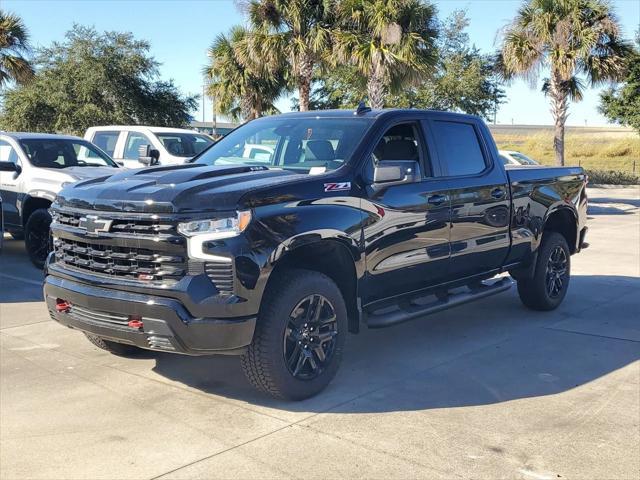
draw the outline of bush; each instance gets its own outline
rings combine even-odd
[[[586,172],[589,177],[589,184],[618,185],[640,185],[640,177],[632,173],[612,170],[586,170]]]

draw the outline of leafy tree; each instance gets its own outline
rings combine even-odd
[[[256,118],[265,113],[272,113],[277,112],[274,103],[280,95],[285,85],[284,77],[281,70],[267,74],[261,73],[258,66],[254,64],[244,50],[249,32],[241,26],[234,26],[228,35],[220,34],[210,47],[208,55],[210,63],[205,69],[205,75],[210,81],[208,92],[215,100],[216,109],[219,113],[227,115],[236,120],[243,119],[248,120]]]
[[[528,0],[520,9],[512,23],[505,29],[499,62],[505,78],[519,77],[535,81],[540,71],[547,68],[551,75],[543,82],[543,90],[550,99],[555,126],[554,145],[557,164],[564,165],[564,142],[565,124],[568,113],[569,102],[581,100],[584,87],[583,75],[592,86],[608,81],[621,79],[625,70],[625,58],[631,49],[620,37],[620,28],[608,2],[604,0]]]
[[[456,11],[437,27],[441,34],[435,43],[439,59],[434,72],[413,86],[407,86],[394,95],[388,95],[385,101],[385,106],[404,108],[426,108],[461,112],[479,115],[488,118],[494,114],[497,107],[503,101],[504,93],[495,74],[494,57],[487,55],[482,55],[479,50],[469,44],[469,38],[467,33],[468,19],[463,11]],[[311,108],[353,108],[367,96],[367,80],[354,66],[340,66],[330,72],[322,73],[317,76],[311,96]],[[295,98],[293,108],[298,107]]]
[[[0,88],[11,82],[15,82],[21,84],[28,82],[33,78],[34,72],[33,68],[30,63],[24,56],[30,53],[29,36],[27,29],[19,16],[0,10]]]
[[[195,108],[197,97],[183,97],[172,82],[158,80],[158,63],[148,55],[149,45],[146,41],[136,40],[131,33],[106,32],[101,34],[94,29],[75,25],[66,35],[63,43],[54,42],[51,47],[38,50],[34,63],[37,67],[37,73],[30,83],[10,90],[5,94],[4,108],[0,120],[0,127],[9,130],[17,130],[81,134],[90,126],[110,124],[150,124],[160,126],[184,126],[191,120],[189,112]]]
[[[332,2],[328,0],[250,0],[246,7],[251,27],[251,34],[247,42],[247,47],[244,51],[257,64],[261,64],[264,71],[263,75],[273,75],[277,77],[283,63],[287,64],[288,81],[297,88],[300,100],[300,110],[305,111],[309,109],[309,98],[314,69],[322,65],[330,53],[332,20],[330,19]]]
[[[635,50],[627,59],[627,67],[628,71],[622,86],[618,88],[610,88],[601,94],[601,102],[599,109],[606,117],[612,121],[628,125],[640,132],[640,32],[638,32],[636,39],[636,46]]]
[[[389,93],[394,93],[409,85],[417,83],[433,73],[437,60],[435,44],[437,33],[435,26],[435,7],[421,0],[343,0],[336,5],[339,19],[339,27],[335,34],[334,58],[355,66],[359,73],[367,79],[366,87],[370,105],[375,108],[382,108]]]

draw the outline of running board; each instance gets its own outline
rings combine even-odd
[[[514,283],[511,277],[502,277],[496,280],[488,280],[464,287],[454,289],[447,292],[409,299],[404,299],[395,304],[376,308],[366,314],[366,322],[369,328],[381,328],[404,322],[415,318],[444,310],[508,290]]]

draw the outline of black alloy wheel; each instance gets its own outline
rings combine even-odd
[[[556,298],[562,293],[567,274],[567,257],[564,249],[560,246],[556,246],[552,251],[548,259],[546,269],[546,282],[547,292],[550,298]]]
[[[335,340],[338,333],[338,323],[334,307],[327,298],[319,294],[311,294],[298,303],[291,313],[288,323],[285,329],[283,350],[287,367],[293,377],[302,380],[311,380],[320,375],[331,361],[335,350]]]
[[[29,256],[33,264],[38,268],[43,268],[47,256],[51,249],[50,231],[51,217],[47,209],[42,208],[34,211],[28,218],[25,228],[25,245]]]

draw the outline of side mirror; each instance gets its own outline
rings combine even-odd
[[[160,152],[148,145],[141,145],[138,150],[139,156],[138,161],[146,166],[150,166],[157,165],[159,162]]]
[[[373,167],[372,177],[369,182],[374,185],[385,186],[408,183],[412,183],[420,179],[420,171],[418,162],[410,160],[389,160],[387,161],[382,161]]]
[[[17,174],[20,174],[22,170],[21,166],[15,163],[7,161],[0,161],[0,172],[13,172]]]

